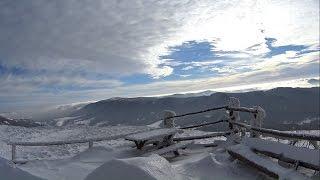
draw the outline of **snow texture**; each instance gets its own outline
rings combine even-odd
[[[158,155],[153,155],[149,157],[137,157],[125,159],[115,159],[108,162],[104,164],[95,170],[87,176],[85,180],[121,180],[125,179],[158,180],[175,180],[180,179],[179,177],[172,167],[168,161],[162,157]]]
[[[182,130],[180,130],[173,128],[165,128],[161,129],[157,129],[145,132],[129,135],[124,138],[128,140],[139,141],[150,140],[161,139],[167,136],[177,134],[175,133],[182,132]]]
[[[175,151],[179,149],[184,148],[193,143],[192,141],[189,141],[185,142],[181,142],[174,144],[171,145],[167,147],[159,149],[155,151],[153,151],[149,153],[145,154],[147,156],[151,154],[157,154],[161,155],[166,153]]]
[[[113,174],[114,178],[125,177],[122,179],[145,179],[137,176],[136,172],[144,177],[154,179],[200,180],[223,179],[233,179],[254,180],[267,179],[265,175],[252,168],[232,159],[226,151],[222,148],[222,144],[218,147],[206,148],[197,145],[202,144],[220,142],[225,144],[225,137],[217,137],[213,138],[195,140],[195,144],[182,151],[182,155],[172,159],[168,158],[168,161],[156,155],[149,157],[136,157],[142,154],[133,147],[133,143],[123,139],[119,139],[99,142],[95,142],[93,148],[88,149],[88,144],[76,144],[59,146],[39,147],[17,147],[17,157],[29,160],[26,164],[16,166],[27,174],[21,178],[6,178],[10,170],[4,168],[3,162],[8,162],[1,159],[0,164],[0,180],[28,180],[29,175],[37,180],[37,177],[50,180],[84,180],[87,176],[87,180],[104,165],[110,169],[114,164],[118,164],[120,168],[114,168],[114,171],[104,169],[108,174],[101,178],[106,179],[110,179]],[[0,127],[0,156],[9,159],[11,155],[11,149],[4,141],[9,140],[31,142],[44,142],[74,140],[109,136],[113,136],[150,130],[150,127],[134,126],[115,126],[109,127],[87,126],[40,127],[32,128],[5,126],[4,125]],[[176,133],[176,137],[197,136],[211,133],[195,130],[185,130],[180,134]],[[16,168],[14,171],[17,176],[22,172]],[[320,134],[316,131],[311,134]],[[128,174],[127,172],[124,167],[128,167]]]
[[[285,144],[281,143],[264,140],[255,138],[244,138],[243,143],[251,148],[256,149],[262,151],[267,151],[272,152],[276,154],[281,154],[285,157],[303,162],[305,162],[318,166],[320,165],[320,150],[316,149],[302,148]]]
[[[42,179],[20,169],[15,166],[14,164],[7,160],[0,157],[0,179],[5,180],[42,180]]]
[[[237,144],[239,145],[235,145],[228,148],[228,151],[231,151],[241,155],[250,161],[253,162],[259,166],[266,168],[267,170],[276,174],[279,175],[279,179],[294,180],[299,180],[308,179],[307,177],[300,174],[294,170],[292,169],[288,169],[281,166],[272,161],[271,160],[258,155],[251,151],[250,147],[247,146],[242,144]]]
[[[13,126],[8,126],[2,125],[0,128],[0,156],[10,160],[11,156],[11,146],[8,146],[6,142],[9,141],[36,142],[70,141],[82,139],[86,139],[121,135],[138,132],[145,131],[151,128],[140,126],[118,126],[108,127],[86,126],[74,126],[52,127],[41,127],[29,128]],[[70,157],[80,153],[88,148],[88,143],[82,143],[80,144],[75,144],[55,146],[50,146],[28,147],[17,146],[17,158],[22,159],[28,160],[41,159],[61,159]],[[123,140],[113,140],[109,141],[94,142],[94,146],[107,146],[111,144],[115,146],[120,146],[131,143]]]
[[[147,125],[148,127],[155,128],[160,128],[163,124],[163,120],[158,120],[160,121],[157,121],[151,124]]]

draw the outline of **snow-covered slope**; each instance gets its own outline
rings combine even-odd
[[[32,121],[33,120],[27,119],[13,119],[0,116],[0,125],[18,126],[27,127],[36,127],[41,125],[40,123]]]
[[[17,167],[16,166],[16,165],[9,161],[0,157],[0,179],[5,180],[44,180],[40,178],[22,170]]]

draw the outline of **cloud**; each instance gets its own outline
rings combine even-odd
[[[193,66],[187,66],[183,68],[181,69],[186,71],[187,70],[193,69],[195,67]]]
[[[5,60],[1,63],[10,66],[18,66],[33,69],[68,70],[106,73],[116,76],[121,76],[136,73],[147,73],[154,77],[168,76],[172,71],[169,66],[160,66],[159,56],[169,53],[168,46],[177,45],[189,40],[199,40],[203,39],[214,40],[213,44],[217,50],[243,50],[255,44],[263,44],[247,51],[255,54],[269,51],[264,45],[265,37],[273,37],[277,39],[277,44],[311,44],[318,43],[318,32],[319,22],[317,1],[295,1],[291,2],[265,1],[253,2],[243,1],[215,2],[202,0],[198,1],[146,1],[140,0],[128,3],[114,0],[109,1],[99,0],[94,2],[88,1],[44,1],[23,2],[3,1],[0,5],[0,21],[1,25],[0,34],[0,48],[1,54]]]
[[[176,11],[175,9],[189,8],[192,6],[183,1],[179,3],[172,3],[168,1],[161,2],[157,1],[138,1],[127,3],[119,1],[103,1],[101,0],[93,2],[89,1],[54,1],[41,1],[23,2],[5,1],[0,4],[0,21],[1,25],[0,34],[0,46],[2,59],[2,64],[9,66],[16,66],[34,70],[44,69],[54,71],[58,71],[62,69],[73,71],[82,71],[108,74],[114,76],[120,76],[129,75],[135,73],[146,73],[154,77],[168,76],[172,70],[167,66],[159,66],[159,61],[158,57],[164,48],[162,42],[174,35],[181,25],[179,24],[178,19],[186,12]]]
[[[0,5],[0,99],[2,103],[38,103],[46,102],[59,103],[102,99],[114,96],[133,96],[154,95],[206,89],[227,88],[233,86],[244,86],[261,82],[284,81],[302,78],[311,78],[319,75],[319,2],[312,0],[279,1],[273,0],[251,1],[238,1],[184,0],[176,1],[138,0],[134,1],[100,0],[93,1],[61,0],[23,1],[1,0]],[[204,42],[210,53],[214,53],[214,57],[209,56],[205,59],[178,59],[162,58],[174,54],[172,48],[189,44],[185,42]],[[146,75],[152,79],[147,83],[128,85],[120,80],[138,74]],[[197,69],[207,73],[205,78],[199,78]],[[11,72],[1,73],[1,67],[11,70]],[[287,46],[304,49],[280,49]],[[16,74],[15,69],[22,70],[22,74]],[[168,80],[175,75],[182,78]],[[274,53],[272,48],[278,48],[278,52]],[[276,40],[271,42],[269,38]]]
[[[320,80],[318,79],[310,79],[309,78],[308,83],[312,85],[319,86],[320,82]]]

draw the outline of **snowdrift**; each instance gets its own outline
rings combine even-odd
[[[4,180],[42,180],[42,179],[20,169],[16,167],[15,166],[14,164],[7,160],[2,158],[0,158],[0,178]]]
[[[85,180],[115,180],[132,179],[155,180],[174,180],[181,179],[174,170],[168,161],[162,157],[158,155],[152,155],[148,157],[139,157],[124,159],[115,159],[108,162],[96,169],[91,173],[87,176]]]
[[[240,164],[232,160],[229,155],[224,152],[219,153],[215,152],[218,154],[207,153],[209,154],[203,154],[202,156],[195,158],[189,162],[178,166],[179,171],[192,179],[206,180],[209,179],[223,179],[227,180],[231,179],[244,180],[250,180],[265,179],[265,176],[256,172],[255,170]]]

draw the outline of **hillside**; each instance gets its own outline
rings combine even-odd
[[[217,106],[224,105],[229,97],[235,97],[239,98],[241,102],[241,106],[251,107],[257,105],[262,107],[267,111],[267,116],[263,127],[281,129],[317,129],[319,126],[319,88],[277,88],[266,91],[257,91],[241,93],[214,93],[209,96],[187,97],[149,97],[127,98],[120,98],[104,100],[89,104],[69,115],[71,117],[65,124],[84,121],[92,125],[99,124],[115,125],[119,124],[134,125],[141,125],[150,124],[156,121],[162,117],[163,110],[172,110],[179,114],[201,110]],[[183,125],[206,121],[212,121],[223,118],[225,113],[221,111],[219,112],[210,112],[205,114],[192,116],[192,117],[181,118],[176,121],[177,124]],[[242,120],[248,120],[251,118],[246,114],[241,114]]]
[[[6,125],[15,126],[30,127],[34,127],[42,125],[39,123],[33,122],[32,120],[28,119],[11,119],[4,117],[0,116],[0,125]]]

